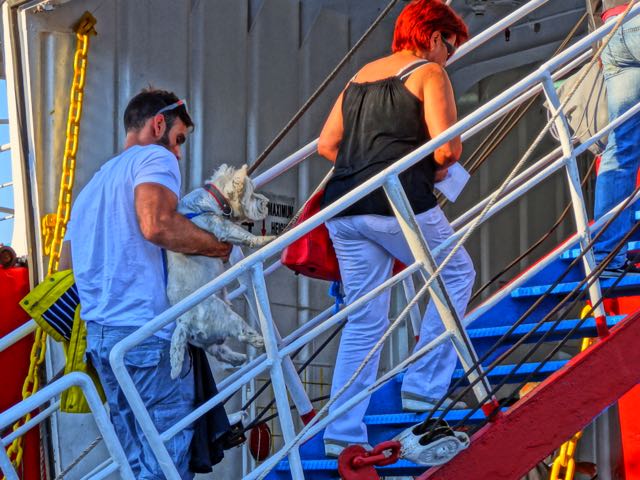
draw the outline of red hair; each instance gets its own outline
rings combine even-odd
[[[467,27],[463,20],[448,6],[439,0],[413,0],[401,12],[396,22],[392,47],[394,53],[405,49],[414,51],[419,50],[430,51],[430,39],[432,34],[437,31],[446,36],[456,35],[456,47],[468,40],[469,36]]]

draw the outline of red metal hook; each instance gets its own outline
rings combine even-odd
[[[354,445],[346,448],[341,454],[338,460],[338,472],[343,480],[378,480],[379,476],[375,469],[375,466],[383,466],[392,464],[398,461],[400,453],[401,446],[400,442],[394,441],[384,441],[370,451],[366,451],[361,445]],[[385,455],[385,451],[391,451],[390,455]]]

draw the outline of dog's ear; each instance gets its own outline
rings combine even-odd
[[[245,180],[247,176],[247,170],[248,166],[245,164],[235,172],[233,178],[233,182],[234,190],[237,192],[238,196],[241,196],[244,190]]]

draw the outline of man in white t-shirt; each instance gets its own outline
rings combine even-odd
[[[109,353],[114,345],[168,308],[163,250],[226,258],[232,248],[176,212],[181,183],[179,165],[181,149],[193,125],[184,101],[171,92],[146,88],[129,102],[124,115],[126,138],[124,151],[104,164],[79,194],[73,206],[62,257],[71,258],[82,307],[81,314],[87,325],[87,354],[98,373],[108,401],[113,424],[137,479],[148,480],[165,478],[135,418],[109,365]],[[173,323],[126,354],[125,364],[159,432],[165,431],[194,409],[194,375],[187,362],[182,376],[174,381],[170,379],[169,350]],[[194,432],[188,427],[165,444],[183,479],[194,477],[189,468],[189,446]]]

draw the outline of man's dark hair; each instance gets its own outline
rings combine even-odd
[[[136,131],[143,127],[147,120],[153,117],[163,108],[180,100],[173,92],[148,87],[144,89],[130,100],[124,112],[124,126],[126,132],[132,131]],[[192,128],[194,124],[184,105],[181,105],[176,108],[162,112],[167,126],[167,133],[172,127],[176,118],[180,118],[187,127]]]

